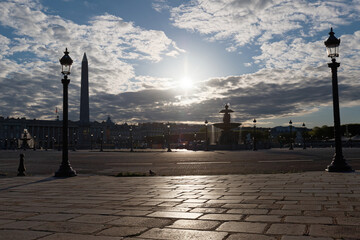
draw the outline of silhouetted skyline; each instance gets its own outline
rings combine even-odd
[[[339,84],[341,124],[360,122],[359,87],[360,34],[359,25],[360,5],[359,1],[239,1],[193,1],[159,0],[117,1],[112,0],[96,1],[71,1],[29,0],[19,1],[5,0],[0,2],[0,90],[0,116],[48,119],[56,119],[56,107],[62,119],[62,91],[59,59],[67,47],[74,62],[70,77],[69,94],[69,119],[79,121],[80,103],[81,62],[85,51],[89,65],[90,121],[103,121],[110,115],[114,122],[180,122],[201,123],[206,119],[211,123],[218,122],[218,110],[228,103],[235,112],[231,119],[250,126],[255,117],[260,127],[270,127],[287,124],[291,118],[295,127],[305,122],[307,127],[333,125],[332,111],[331,78],[324,42],[327,38],[330,27],[334,28],[335,35],[341,39],[340,52]]]

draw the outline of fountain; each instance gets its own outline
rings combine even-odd
[[[220,113],[224,113],[223,119],[223,123],[217,123],[213,124],[214,127],[222,129],[220,137],[218,143],[220,145],[228,146],[237,145],[237,134],[236,134],[231,130],[235,128],[242,124],[238,123],[231,123],[230,120],[231,120],[230,113],[235,111],[229,109],[229,104],[226,104],[224,109],[219,112]]]

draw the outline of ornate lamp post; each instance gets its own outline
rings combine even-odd
[[[269,149],[271,149],[271,144],[272,140],[271,129],[268,130],[269,146]]]
[[[90,135],[91,139],[91,143],[90,141],[91,147],[90,145],[90,150],[93,150],[93,136],[95,135],[92,134]]]
[[[170,123],[167,124],[168,134],[167,133],[168,137],[168,141],[167,139],[168,147],[167,152],[172,152],[170,142],[170,126],[171,128]]]
[[[292,130],[292,122],[290,119],[289,123],[290,129],[290,145],[289,150],[295,150],[293,149],[293,145]]]
[[[198,150],[197,149],[197,134],[195,131],[194,136],[194,151]]]
[[[205,120],[205,151],[208,151],[208,122],[209,121]]]
[[[254,126],[253,127],[253,151],[257,151],[256,142],[256,136],[255,138],[256,132],[256,119],[254,119],[253,122]]]
[[[48,151],[48,135],[46,135],[45,138],[45,151]]]
[[[306,148],[306,142],[305,138],[306,134],[306,130],[305,125],[306,127],[305,123],[302,124],[303,130],[303,147],[304,151]]]
[[[62,135],[63,139],[62,154],[62,161],[59,170],[55,173],[55,177],[69,177],[76,176],[76,172],[72,168],[69,161],[68,156],[68,86],[70,82],[70,79],[68,79],[68,75],[70,75],[70,69],[73,62],[73,61],[68,54],[69,54],[66,47],[65,55],[60,59],[60,62],[62,66],[62,72],[61,72],[64,76],[63,80],[62,78],[63,90],[63,131]]]
[[[130,152],[131,152],[135,151],[133,149],[133,130],[131,126],[129,130],[130,132],[130,149],[131,147]]]
[[[73,151],[76,151],[76,134],[74,131],[73,136],[73,143],[74,143],[73,147]]]
[[[102,153],[103,149],[103,130],[101,130],[100,134],[101,132],[100,143],[100,150]]]
[[[335,153],[332,160],[331,164],[327,166],[326,171],[331,172],[351,172],[354,170],[346,162],[342,154],[341,130],[340,125],[340,114],[339,105],[338,86],[337,73],[337,69],[340,65],[340,63],[336,62],[336,59],[339,55],[339,51],[340,39],[337,39],[334,35],[332,27],[329,33],[329,37],[324,43],[327,49],[328,57],[332,58],[331,59],[331,63],[328,63],[328,67],[331,68],[332,76],[332,84],[333,106],[334,124],[335,146]]]
[[[36,135],[34,135],[33,139],[34,137],[34,140],[33,151],[36,151]]]
[[[122,141],[121,134],[119,134],[119,149],[123,148],[122,147]]]

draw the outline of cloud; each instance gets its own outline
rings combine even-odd
[[[306,30],[310,30],[306,33],[309,36],[316,34],[319,31],[327,29],[331,26],[335,26],[349,24],[354,18],[358,19],[359,9],[356,2],[330,1],[315,1],[259,0],[247,0],[243,1],[235,0],[197,0],[187,2],[177,7],[171,8],[171,18],[174,26],[191,31],[198,32],[204,35],[210,40],[214,41],[227,39],[231,40],[231,44],[227,49],[233,51],[234,47],[239,47],[253,43],[263,43],[276,38],[284,38],[286,34],[295,31],[304,35],[304,27],[307,26]]]
[[[69,50],[70,54],[74,61],[69,90],[69,95],[79,96],[81,61],[83,53],[87,53],[89,63],[90,95],[102,93],[118,94],[125,91],[135,91],[143,88],[130,79],[136,79],[135,66],[132,60],[154,63],[161,61],[165,57],[174,57],[184,52],[162,31],[142,28],[131,22],[126,22],[122,18],[109,14],[95,16],[86,24],[82,25],[55,15],[48,14],[45,8],[36,1],[26,0],[15,1],[11,0],[0,2],[0,24],[10,30],[12,38],[0,34],[1,61],[0,86],[3,92],[0,115],[15,115],[48,118],[55,107],[61,104],[61,97],[57,97],[55,102],[53,96],[61,96],[60,67],[58,60],[62,56],[66,46]],[[15,97],[19,100],[15,108],[10,108],[13,104],[10,99]],[[73,104],[78,104],[78,99],[70,101],[70,111]],[[41,110],[34,106],[43,106],[45,110]],[[27,102],[31,102],[30,106],[27,110]],[[45,93],[39,97],[38,92]],[[7,84],[11,82],[11,86]]]
[[[247,52],[242,48],[256,45],[259,50],[252,58],[254,62],[248,62],[244,65],[251,68],[260,67],[252,73],[229,76],[212,77],[198,82],[193,89],[181,89],[171,77],[142,74],[137,72],[138,65],[149,63],[155,64],[169,57],[176,57],[184,52],[177,44],[162,31],[142,28],[117,16],[106,14],[95,16],[86,24],[82,25],[55,15],[48,14],[46,10],[35,1],[0,1],[0,24],[13,32],[8,35],[0,34],[0,70],[0,86],[3,93],[0,97],[0,115],[25,116],[29,118],[54,119],[55,106],[61,110],[62,100],[62,90],[59,60],[65,47],[69,47],[70,55],[74,60],[69,89],[69,109],[70,119],[77,120],[79,109],[80,65],[83,53],[87,53],[89,64],[90,94],[90,110],[92,120],[105,119],[108,114],[117,122],[133,121],[167,121],[202,122],[205,118],[212,122],[220,122],[222,118],[219,112],[227,102],[235,112],[232,119],[237,122],[245,122],[252,118],[271,119],[277,117],[302,114],[316,111],[322,106],[332,105],[331,90],[331,75],[322,39],[307,37],[327,28],[332,24],[346,24],[357,16],[358,7],[338,1],[251,1],[219,0],[189,1],[177,7],[170,8],[172,22],[176,27],[199,33],[212,41],[230,40],[225,51],[234,52]],[[351,106],[360,102],[360,98],[357,90],[360,86],[359,76],[360,30],[340,36],[341,46],[339,75],[340,103]],[[155,1],[163,6],[168,6],[166,1]],[[328,12],[337,13],[329,19]]]

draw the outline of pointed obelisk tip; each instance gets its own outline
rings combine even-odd
[[[87,57],[85,51],[83,57],[82,61],[87,61]]]

